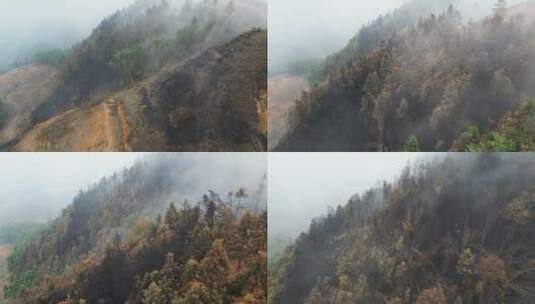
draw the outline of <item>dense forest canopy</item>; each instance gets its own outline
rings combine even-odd
[[[0,74],[0,98],[6,103],[7,115],[0,114],[0,150],[23,151],[265,151],[267,144],[267,20],[267,3],[263,0],[133,0],[127,6],[112,10],[86,35],[76,43],[66,47],[54,44],[37,47],[30,52],[21,54],[21,58]]]
[[[533,284],[535,273],[532,266],[534,261],[533,243],[535,159],[531,154],[460,154],[449,154],[445,159],[426,160],[407,167],[395,182],[387,182],[360,195],[353,196],[349,201],[311,224],[307,233],[302,234],[294,244],[287,248],[284,254],[270,271],[269,284],[269,303],[437,303],[528,303],[534,296]]]
[[[535,95],[532,90],[533,72],[528,63],[533,61],[535,52],[531,44],[534,20],[519,15],[509,16],[506,1],[498,1],[492,14],[482,20],[468,21],[455,6],[449,5],[437,14],[431,13],[428,5],[414,0],[391,14],[377,19],[369,25],[364,27],[345,49],[327,59],[310,77],[317,84],[297,102],[288,119],[289,131],[276,150],[343,150],[398,151],[402,150],[449,151],[461,133],[471,127],[477,127],[480,132],[492,132],[508,111],[520,110]],[[497,151],[509,148],[498,144]],[[533,9],[532,4],[527,3],[526,10]],[[413,10],[414,6],[428,9]],[[435,2],[444,5],[444,0]]]
[[[267,186],[265,176],[265,161],[262,156],[251,154],[151,154],[140,159],[134,165],[105,178],[80,192],[55,220],[43,225],[11,225],[0,228],[0,241],[14,247],[8,259],[8,280],[3,292],[9,301],[29,303],[76,303],[83,301],[91,303],[174,303],[200,297],[224,303],[239,299],[252,303],[265,302],[267,255]],[[193,273],[181,275],[190,266]],[[200,289],[188,293],[192,286]],[[211,189],[221,191],[221,195]]]

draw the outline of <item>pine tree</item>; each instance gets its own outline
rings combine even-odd
[[[222,287],[226,280],[227,272],[229,269],[229,259],[222,239],[218,239],[213,242],[212,248],[205,258],[202,260],[201,266],[206,277],[203,278],[203,281],[207,283],[210,288],[218,289]]]
[[[157,283],[153,282],[152,282],[148,288],[143,291],[143,304],[159,304],[166,303],[166,298],[162,290],[158,285]]]
[[[205,219],[208,226],[210,229],[214,228],[216,211],[217,207],[213,199],[209,199],[206,195],[204,198],[205,209],[206,207]]]
[[[174,203],[171,203],[168,208],[165,215],[165,224],[172,228],[176,227],[177,224],[179,220],[179,215]]]
[[[507,4],[506,0],[498,0],[494,8],[494,15],[492,19],[493,24],[496,25],[503,23],[507,14]]]

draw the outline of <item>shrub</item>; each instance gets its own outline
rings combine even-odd
[[[418,139],[413,135],[409,137],[409,138],[405,144],[403,150],[406,152],[418,152],[420,151]]]

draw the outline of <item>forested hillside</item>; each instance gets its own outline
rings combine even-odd
[[[297,101],[288,121],[289,131],[275,150],[288,151],[356,151],[401,151],[405,150],[442,151],[453,149],[454,142],[466,130],[476,128],[482,133],[490,133],[499,127],[499,121],[510,111],[520,111],[534,95],[532,63],[535,59],[535,50],[532,43],[534,20],[530,18],[533,4],[527,3],[509,10],[505,1],[499,0],[492,15],[480,20],[467,20],[455,6],[443,7],[451,1],[411,1],[392,14],[379,18],[363,28],[344,50],[328,58],[309,75],[310,81],[316,85]],[[528,12],[528,16],[512,15],[508,12]],[[430,13],[439,9],[440,14]],[[499,150],[511,150],[501,146]]]
[[[9,283],[8,264],[8,258],[12,252],[13,246],[18,242],[23,242],[28,237],[39,230],[41,226],[37,224],[25,223],[27,224],[15,224],[1,225],[0,228],[0,304],[9,303],[9,302],[4,296],[4,287]]]
[[[535,277],[533,266],[535,259],[533,227],[535,222],[534,206],[535,159],[529,154],[451,154],[444,158],[429,159],[407,167],[397,180],[351,198],[348,203],[322,218],[314,221],[307,232],[302,234],[293,245],[287,248],[284,255],[270,272],[269,283],[269,303],[438,303],[530,303],[535,295],[533,284]]]
[[[2,121],[7,125],[0,139],[7,149],[38,150],[114,150],[262,150],[267,144],[266,134],[267,50],[267,39],[260,29],[266,29],[266,4],[261,1],[226,0],[194,1],[139,0],[127,8],[119,11],[102,21],[85,40],[67,50],[49,50],[37,53],[26,62],[26,68],[38,65],[49,67],[58,73],[48,90],[41,89],[41,84],[32,83],[33,74],[15,81],[6,80],[7,90],[31,83],[37,92],[31,97],[32,105],[21,110],[19,96],[6,96],[5,105],[8,114]],[[214,115],[225,116],[230,126],[222,128],[224,134],[205,138],[216,130],[210,124],[202,125],[198,120],[209,121]],[[242,83],[243,89],[235,93],[231,88],[230,81]],[[176,128],[190,131],[186,136],[176,137]],[[145,139],[145,132],[157,133],[153,142]],[[190,105],[192,101],[206,104],[202,106]],[[224,147],[219,141],[226,141],[231,148]],[[73,134],[68,125],[77,125]],[[240,104],[238,111],[231,102]],[[168,113],[170,122],[165,120]]]
[[[9,301],[28,303],[193,303],[264,303],[266,298],[267,262],[267,225],[265,179],[255,190],[236,189],[223,196],[206,189],[207,194],[194,201],[175,201],[180,198],[195,196],[198,181],[189,173],[192,169],[190,161],[169,155],[147,159],[122,172],[102,180],[88,189],[80,192],[58,218],[15,244],[8,261],[8,280],[4,293]]]

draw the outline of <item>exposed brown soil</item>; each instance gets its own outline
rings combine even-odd
[[[31,124],[30,113],[52,93],[59,83],[59,71],[53,67],[41,65],[28,65],[13,70],[5,74],[0,75],[0,97],[7,107],[9,119],[6,126],[0,130],[0,146],[20,135]]]
[[[268,111],[269,113],[269,148],[274,147],[287,130],[286,121],[286,116],[290,111],[294,104],[295,100],[299,99],[304,91],[308,91],[310,87],[307,81],[303,77],[287,74],[273,76],[268,79],[269,93]]]
[[[210,49],[196,57],[147,78],[131,87],[109,95],[97,104],[71,109],[36,125],[23,136],[11,149],[17,151],[221,151],[265,151],[267,147],[267,35],[265,30],[253,30],[238,37],[228,44]]]

